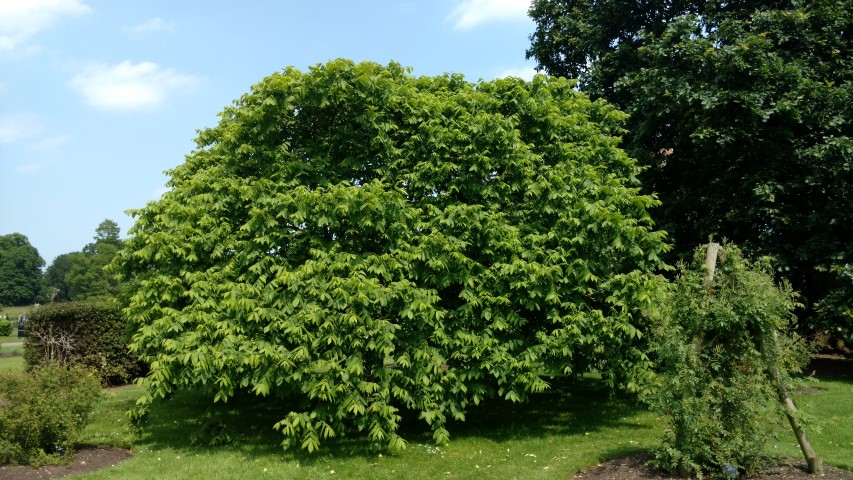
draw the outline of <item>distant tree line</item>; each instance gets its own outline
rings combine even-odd
[[[116,296],[122,290],[122,284],[110,273],[105,268],[122,247],[124,242],[120,237],[120,228],[116,222],[106,219],[98,225],[92,242],[84,246],[81,251],[65,253],[56,257],[46,270],[41,271],[46,262],[24,234],[16,233],[0,236],[0,305],[27,305],[35,303],[42,303],[110,297]]]

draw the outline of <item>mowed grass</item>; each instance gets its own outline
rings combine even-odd
[[[22,355],[24,351],[23,345],[8,345],[8,343],[18,343],[23,342],[23,339],[19,339],[16,337],[12,338],[8,337],[0,337],[0,353],[18,355]]]
[[[14,357],[0,357],[0,370],[13,369],[24,369],[24,362],[23,357],[19,356]]]
[[[808,393],[797,393],[793,395],[796,404],[803,414],[807,434],[812,443],[817,454],[828,464],[853,471],[853,381],[838,379],[823,379],[813,383],[809,382]],[[796,440],[786,421],[779,429],[775,439],[768,443],[768,452],[772,455],[778,455],[801,459],[802,455]]]
[[[0,308],[0,315],[4,315],[4,314],[8,316],[8,320],[13,322],[17,320],[19,315],[23,313],[27,314],[35,308],[35,305],[28,305],[26,306],[7,306]]]
[[[155,479],[180,478],[209,480],[229,478],[265,479],[270,478],[297,479],[353,478],[358,479],[562,479],[613,456],[654,449],[662,430],[662,421],[631,400],[610,397],[595,378],[555,385],[551,392],[533,396],[529,403],[520,405],[495,400],[471,409],[466,422],[451,425],[451,443],[439,448],[430,441],[430,432],[417,419],[403,424],[401,434],[410,442],[406,450],[398,453],[378,452],[360,438],[334,439],[324,444],[319,453],[284,451],[280,446],[281,436],[271,428],[280,417],[276,401],[259,402],[249,399],[211,408],[210,397],[198,392],[183,392],[166,401],[156,403],[143,430],[135,429],[125,415],[140,394],[135,386],[107,390],[80,442],[133,449],[133,458],[116,466],[80,477],[88,479]],[[810,391],[796,394],[794,398],[808,418],[808,434],[825,463],[853,470],[853,381],[835,378],[813,382]],[[779,427],[776,439],[768,442],[768,454],[802,458],[790,429],[784,424]],[[216,435],[232,439],[228,445],[210,446],[208,440]],[[8,361],[21,359],[2,358],[0,368],[11,368]]]
[[[210,410],[210,398],[200,393],[182,393],[155,406],[144,429],[136,433],[123,413],[133,405],[138,394],[134,387],[110,392],[95,414],[96,421],[86,429],[82,442],[123,447],[133,446],[133,458],[112,468],[82,477],[93,479],[120,479],[182,478],[193,479],[244,478],[326,479],[333,478],[394,479],[472,479],[493,478],[542,479],[565,478],[589,465],[616,455],[647,450],[653,447],[660,432],[660,420],[627,399],[611,398],[595,379],[558,386],[551,392],[535,396],[528,404],[518,405],[503,401],[494,401],[471,410],[466,423],[451,425],[452,440],[448,446],[438,447],[431,442],[429,430],[419,421],[404,424],[401,433],[410,442],[407,449],[399,453],[378,452],[362,439],[337,439],[327,442],[318,453],[284,451],[279,444],[282,438],[271,426],[280,418],[274,402],[234,402],[225,408]],[[229,445],[211,446],[197,438],[218,434],[232,438]]]

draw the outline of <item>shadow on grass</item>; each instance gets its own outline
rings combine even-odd
[[[635,429],[640,427],[632,418],[646,411],[633,400],[613,395],[600,380],[586,378],[574,380],[564,380],[554,384],[549,391],[532,396],[528,402],[519,404],[499,399],[493,399],[469,410],[465,422],[454,422],[449,424],[448,429],[454,438],[486,437],[495,442],[499,442],[552,435],[567,436],[577,435],[581,436],[608,428],[622,427]]]
[[[372,462],[377,452],[376,446],[357,432],[351,437],[324,440],[320,453],[310,454],[301,450],[282,451],[283,436],[272,428],[289,410],[286,402],[251,396],[229,400],[228,404],[213,404],[210,396],[200,392],[181,392],[168,400],[155,403],[140,437],[140,443],[154,449],[172,448],[193,455],[220,449],[236,450],[248,458],[276,456],[310,465],[329,456],[357,458]],[[581,436],[607,428],[622,427],[634,429],[647,428],[631,420],[645,412],[631,400],[612,397],[600,381],[592,379],[564,381],[554,385],[550,391],[530,396],[529,402],[518,404],[499,399],[492,399],[468,410],[465,422],[452,422],[448,424],[451,440],[481,438],[498,443],[551,436]],[[431,443],[432,432],[415,412],[403,412],[403,420],[398,433],[410,443]],[[636,453],[631,448],[613,454]]]

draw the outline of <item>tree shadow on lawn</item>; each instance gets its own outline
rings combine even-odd
[[[581,436],[611,428],[637,429],[646,427],[636,421],[635,417],[648,411],[633,399],[613,393],[600,380],[589,378],[577,379],[561,379],[553,383],[549,391],[532,395],[527,403],[514,403],[501,399],[491,399],[478,406],[470,408],[466,415],[466,422],[450,422],[448,428],[453,438],[483,437],[495,442],[502,442],[530,438],[538,438],[544,435],[565,436]]]
[[[282,451],[283,436],[272,427],[289,411],[286,401],[248,395],[231,399],[227,404],[213,404],[211,396],[199,391],[179,392],[168,400],[155,402],[137,443],[156,450],[170,448],[188,455],[214,452],[218,449],[237,450],[249,459],[273,456],[284,457],[307,465],[333,457],[363,458],[369,462],[374,461],[378,450],[375,444],[366,439],[366,433],[351,433],[349,437],[323,440],[320,453],[310,454],[303,450]],[[609,428],[650,429],[637,421],[636,417],[646,411],[633,400],[612,395],[600,381],[588,378],[556,381],[549,391],[532,395],[526,403],[514,403],[501,399],[490,399],[468,409],[465,422],[451,421],[446,425],[451,435],[451,443],[455,440],[480,438],[497,443],[554,436],[581,436]],[[411,444],[432,443],[432,433],[428,425],[418,418],[417,412],[402,411],[403,418],[398,433]],[[627,448],[613,454],[633,453],[639,450]]]

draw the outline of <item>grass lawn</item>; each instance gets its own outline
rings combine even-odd
[[[816,392],[794,394],[794,400],[798,407],[804,414],[805,428],[818,456],[822,457],[825,463],[853,471],[853,380],[824,379],[808,386],[818,387]],[[780,426],[776,441],[769,442],[768,452],[773,455],[781,455],[801,459],[802,455],[796,440],[787,422]]]
[[[659,433],[660,423],[654,415],[637,408],[630,401],[611,398],[591,380],[574,386],[537,396],[528,406],[499,401],[473,410],[466,423],[451,426],[452,438],[449,446],[437,447],[430,442],[430,434],[418,421],[404,426],[402,433],[410,442],[406,451],[395,454],[373,452],[366,443],[355,438],[326,443],[319,453],[286,452],[278,445],[282,437],[270,427],[278,418],[271,409],[237,403],[215,413],[208,411],[208,400],[199,393],[183,393],[153,408],[147,427],[136,436],[123,413],[134,404],[137,394],[134,388],[112,391],[96,413],[97,422],[86,429],[83,442],[127,447],[133,442],[134,457],[113,468],[82,477],[89,479],[186,478],[190,479],[245,478],[310,478],[430,479],[470,479],[493,478],[543,479],[564,478],[590,464],[613,456],[652,448]],[[235,440],[229,445],[214,447],[192,441],[200,434],[205,423],[227,426],[224,431]]]
[[[24,340],[16,337],[10,337],[0,336],[0,353],[13,354],[18,355],[22,355],[24,350],[23,345],[2,345],[5,343],[18,343]]]
[[[431,444],[429,431],[418,421],[403,425],[401,433],[410,442],[407,450],[395,454],[374,452],[360,439],[340,439],[324,444],[320,453],[284,452],[279,445],[281,438],[270,426],[278,420],[272,401],[266,405],[237,401],[213,410],[208,398],[201,393],[184,392],[154,406],[145,429],[135,430],[124,415],[134,404],[139,392],[135,386],[109,390],[93,415],[93,422],[83,431],[82,443],[132,448],[134,457],[114,467],[80,477],[88,479],[142,479],[181,478],[211,480],[225,478],[265,479],[270,478],[297,479],[345,478],[366,479],[563,479],[589,466],[618,455],[653,449],[661,432],[662,421],[629,400],[610,398],[594,379],[556,386],[552,392],[534,396],[526,406],[496,400],[470,411],[467,423],[451,425],[451,443],[443,448]],[[810,392],[796,394],[795,401],[808,416],[808,433],[818,453],[827,464],[853,469],[853,381],[835,379],[816,382]],[[768,442],[768,454],[802,458],[788,424],[781,425],[776,439]],[[194,440],[203,435],[205,425],[222,428],[205,430],[227,435],[234,441],[218,447]],[[21,358],[2,358],[0,368],[22,368]]]
[[[0,358],[0,370],[9,369],[23,369],[24,365],[23,357],[19,356],[15,357],[4,357]]]
[[[6,314],[9,320],[13,322],[17,320],[18,316],[22,313],[26,313],[31,311],[35,306],[33,305],[29,305],[25,306],[5,306],[0,309],[0,315]]]

